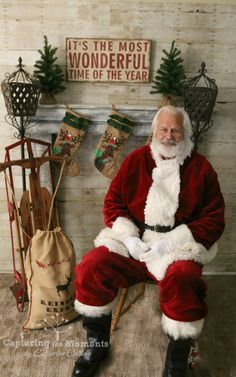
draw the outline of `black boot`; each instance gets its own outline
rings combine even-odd
[[[111,320],[111,315],[103,315],[100,317],[91,317],[83,316],[83,326],[87,331],[87,344],[82,354],[75,363],[75,365],[73,370],[72,377],[92,377],[96,372],[101,361],[104,360],[108,353],[109,347],[110,334]]]
[[[163,377],[185,377],[188,365],[188,359],[191,347],[191,339],[179,339],[175,340],[171,338],[170,339],[168,347],[165,364],[165,368],[164,372]]]

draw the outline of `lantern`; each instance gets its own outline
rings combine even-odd
[[[185,86],[184,93],[184,105],[185,109],[189,115],[192,126],[192,130],[193,134],[192,137],[194,144],[194,150],[197,151],[198,143],[202,142],[203,138],[202,134],[211,128],[213,124],[211,117],[218,93],[218,89],[214,79],[209,78],[206,74],[205,63],[202,61],[201,68],[199,71],[199,75],[188,79]]]
[[[17,71],[11,74],[6,74],[4,79],[1,84],[1,86],[8,114],[5,118],[7,123],[16,128],[18,132],[14,136],[20,139],[26,138],[26,131],[35,125],[35,121],[34,117],[36,113],[37,109],[40,92],[40,82],[33,76],[32,76],[23,69],[22,58],[20,57]],[[23,168],[22,173],[23,187],[24,191],[26,186],[25,181],[25,172]],[[22,142],[21,149],[21,157],[23,160],[25,156],[24,149],[24,145]]]

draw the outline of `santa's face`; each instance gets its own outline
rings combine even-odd
[[[168,112],[161,112],[158,117],[155,131],[153,137],[154,144],[157,148],[160,155],[164,157],[171,158],[177,156],[180,152],[184,139],[183,117],[184,116],[180,113],[173,114]]]

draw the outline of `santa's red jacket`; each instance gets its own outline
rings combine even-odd
[[[128,236],[141,236],[145,242],[150,242],[163,237],[169,238],[174,248],[173,252],[147,265],[150,272],[159,280],[163,279],[169,265],[178,260],[193,260],[203,265],[210,262],[215,256],[217,250],[216,243],[224,229],[224,201],[220,189],[216,173],[205,157],[197,153],[192,153],[191,157],[187,157],[181,166],[175,159],[156,161],[151,152],[150,146],[145,145],[126,157],[118,173],[111,183],[104,202],[104,212],[107,228],[103,229],[95,240],[95,246],[106,245],[111,252],[116,252],[122,255],[129,256],[123,242]],[[164,233],[149,229],[156,225],[172,229]]]

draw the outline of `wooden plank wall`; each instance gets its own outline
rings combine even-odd
[[[192,76],[197,73],[202,61],[205,61],[209,76],[215,78],[219,89],[219,93],[213,117],[214,125],[200,146],[199,151],[207,156],[218,173],[226,203],[226,215],[227,223],[225,232],[219,243],[219,254],[213,263],[206,268],[207,272],[236,272],[236,223],[236,177],[235,173],[236,139],[235,117],[236,113],[236,39],[236,4],[179,2],[139,1],[114,1],[70,0],[66,3],[60,0],[20,0],[13,2],[0,0],[0,80],[2,81],[6,72],[14,72],[19,56],[23,58],[27,71],[32,72],[35,61],[39,56],[37,51],[43,45],[43,35],[47,35],[50,43],[58,48],[58,63],[65,69],[65,37],[151,39],[152,43],[151,70],[151,78],[159,65],[163,48],[169,49],[172,40],[176,39],[177,47],[181,49],[187,75]],[[75,244],[78,260],[92,245],[92,240],[103,226],[102,209],[103,198],[110,181],[97,172],[93,166],[94,150],[103,131],[113,103],[121,110],[133,117],[137,123],[134,135],[131,136],[123,152],[122,157],[146,141],[149,125],[158,105],[159,96],[150,94],[151,84],[83,83],[72,83],[66,83],[66,90],[58,96],[58,105],[53,107],[38,107],[38,124],[31,132],[31,137],[51,141],[51,133],[57,133],[59,125],[64,113],[64,103],[70,104],[75,110],[91,116],[93,122],[77,156],[81,171],[79,176],[74,178],[63,178],[59,198],[63,226]],[[11,271],[11,258],[10,237],[3,174],[0,178],[0,271]],[[14,128],[7,125],[5,120],[6,110],[2,94],[0,98],[0,161],[4,160],[4,147],[16,141]],[[20,195],[21,181],[20,173],[16,173],[15,179],[18,196]]]

